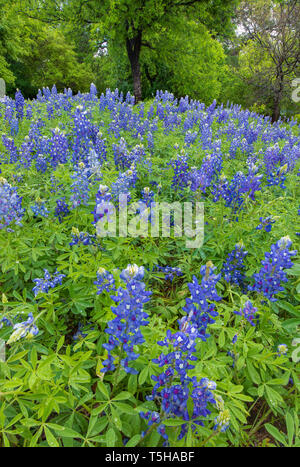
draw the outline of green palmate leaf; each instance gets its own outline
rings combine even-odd
[[[258,372],[254,367],[254,366],[249,360],[247,363],[247,369],[251,378],[254,383],[259,384],[260,384],[261,380]]]
[[[59,436],[67,438],[83,438],[81,434],[74,430],[70,428],[65,426],[61,426],[53,423],[47,423],[47,426],[53,429]]]
[[[147,378],[149,370],[148,367],[144,367],[146,368],[143,368],[139,375],[139,379],[138,377],[139,383],[140,385],[144,384]]]
[[[163,423],[165,426],[172,427],[180,426],[187,423],[186,422],[186,421],[179,419],[175,419],[176,418],[172,419],[168,419],[163,421]]]
[[[294,436],[295,432],[294,421],[292,416],[288,411],[285,417],[287,429],[288,439],[288,445],[291,446],[292,446]]]
[[[113,398],[113,400],[119,401],[120,400],[127,400],[131,398],[132,396],[129,392],[125,391],[122,391],[122,392]]]
[[[106,436],[106,446],[109,447],[113,447],[115,446],[116,438],[115,432],[113,428],[111,428],[107,431]]]
[[[47,442],[50,447],[59,447],[59,444],[57,440],[50,430],[46,427],[44,429]]]
[[[119,414],[114,408],[115,407],[111,406],[111,410],[112,422],[117,429],[117,430],[121,431],[122,429],[122,423]]]
[[[108,388],[106,386],[102,381],[98,381],[97,386],[100,391],[104,396],[106,400],[109,400],[110,395],[109,394]]]
[[[268,397],[271,407],[275,407],[278,404],[282,403],[283,401],[282,397],[278,392],[267,385],[265,385],[266,393]]]
[[[267,430],[275,440],[279,441],[282,445],[286,445],[286,440],[284,434],[283,434],[274,426],[270,424],[265,424],[265,427]]]
[[[137,434],[138,435],[135,435],[127,442],[126,447],[134,447],[138,444],[141,439],[141,435]]]
[[[115,402],[114,405],[116,408],[122,412],[126,413],[130,415],[137,415],[137,411],[131,406],[128,404],[127,404],[120,402]]]

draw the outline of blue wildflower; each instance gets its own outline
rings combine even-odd
[[[251,326],[255,326],[255,320],[257,320],[257,308],[255,308],[252,304],[252,302],[248,300],[245,304],[243,309],[242,307],[240,310],[241,311],[234,311],[234,314],[242,316],[245,320],[251,324]]]
[[[36,286],[32,289],[34,293],[35,297],[39,292],[48,293],[49,289],[55,287],[59,284],[60,286],[62,283],[62,279],[67,276],[63,275],[65,274],[60,274],[56,271],[52,276],[47,269],[44,269],[44,277],[43,279],[37,278],[32,281],[36,283]]]
[[[114,349],[121,348],[121,355],[119,363],[124,369],[126,373],[137,374],[137,370],[129,366],[129,363],[137,359],[139,355],[134,350],[134,346],[144,343],[144,339],[141,333],[140,327],[148,324],[148,314],[143,311],[144,303],[148,302],[151,292],[145,290],[145,285],[141,280],[144,274],[144,269],[135,265],[129,265],[126,269],[122,271],[120,277],[126,281],[126,288],[119,287],[117,290],[117,295],[111,297],[117,305],[111,308],[113,312],[116,316],[116,318],[108,322],[108,326],[105,332],[109,334],[108,343],[102,345],[108,352],[108,357],[103,363],[104,367],[101,371],[105,372],[115,370],[115,357],[113,354]],[[124,352],[126,358],[121,358]]]
[[[13,332],[8,341],[7,340],[7,344],[11,344],[21,339],[22,338],[30,339],[31,338],[39,333],[39,329],[37,327],[34,323],[34,318],[32,313],[31,312],[28,314],[28,318],[25,322],[18,323],[13,326]]]
[[[265,253],[265,258],[261,263],[263,267],[260,269],[259,273],[256,273],[252,276],[255,282],[253,286],[249,286],[249,290],[255,291],[263,294],[272,301],[278,300],[273,296],[284,289],[281,284],[283,282],[287,282],[287,276],[283,269],[291,268],[293,264],[290,257],[297,255],[297,251],[289,251],[292,242],[288,236],[281,238],[277,243],[272,245],[270,252]]]

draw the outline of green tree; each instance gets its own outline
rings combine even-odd
[[[62,90],[66,87],[70,87],[76,92],[80,90],[85,91],[89,89],[90,84],[93,80],[94,76],[90,68],[87,64],[79,63],[74,50],[71,44],[67,43],[63,34],[59,29],[54,29],[46,25],[42,25],[36,21],[31,21],[29,32],[27,39],[28,43],[28,47],[26,57],[21,63],[14,62],[12,66],[18,81],[24,85],[20,87],[27,89],[27,94],[33,95],[39,87],[56,85],[58,90]]]
[[[281,0],[277,1],[267,0],[250,0],[241,2],[238,18],[243,30],[242,37],[245,43],[240,52],[241,77],[248,83],[257,99],[264,102],[271,107],[272,121],[277,121],[280,115],[282,102],[287,93],[291,94],[291,82],[295,76],[300,64],[300,5],[298,0]]]
[[[24,21],[15,15],[13,11],[6,1],[0,0],[0,77],[3,78],[8,86],[15,84],[15,77],[10,66],[11,59],[17,59],[18,56],[23,56],[24,52],[24,45],[20,36],[20,31],[22,31]]]
[[[30,0],[22,10],[31,17],[38,17],[44,21],[51,22],[73,21],[79,24],[87,24],[91,26],[91,32],[93,39],[97,41],[98,47],[113,42],[121,47],[124,47],[130,64],[133,81],[133,88],[136,101],[140,100],[142,95],[141,64],[140,60],[141,52],[144,47],[151,49],[154,47],[153,43],[164,39],[165,33],[169,28],[181,23],[175,20],[181,17],[189,17],[198,23],[204,24],[215,34],[223,34],[230,29],[230,18],[238,0],[212,0],[208,2],[203,0],[121,0],[117,2],[113,0],[67,0],[59,2],[52,0]]]

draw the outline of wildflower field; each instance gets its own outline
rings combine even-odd
[[[205,105],[187,98],[177,99],[169,92],[157,92],[155,99],[134,105],[134,97],[113,90],[100,95],[92,84],[89,93],[74,95],[69,88],[62,93],[44,88],[32,101],[25,101],[19,90],[14,99],[6,97],[0,103],[0,249],[1,253],[0,378],[0,446],[196,447],[203,446],[299,446],[300,332],[299,192],[300,124],[295,120],[272,123],[269,118],[233,105]],[[194,207],[203,202],[203,244],[192,247],[187,246],[188,235],[177,235],[175,213],[169,215],[170,235],[151,235],[151,229],[157,221],[152,211],[162,202]],[[115,214],[121,213],[120,194],[127,199],[130,219],[138,219],[150,228],[139,235],[101,235],[101,230],[112,224]]]

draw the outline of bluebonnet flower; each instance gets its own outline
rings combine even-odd
[[[244,282],[245,276],[242,271],[245,267],[244,263],[244,259],[248,253],[244,248],[243,243],[236,244],[234,249],[228,256],[223,266],[222,271],[224,275],[226,282],[234,283],[241,287],[242,287]]]
[[[14,221],[17,225],[21,225],[21,220],[25,210],[22,207],[22,199],[17,193],[17,188],[10,185],[4,177],[0,177],[0,230],[8,226]]]
[[[154,149],[154,144],[153,135],[152,131],[150,131],[147,134],[147,138],[148,148],[152,153]]]
[[[4,317],[0,319],[0,328],[1,330],[4,325],[7,326],[13,326],[13,325],[12,321],[8,318],[6,317]]]
[[[171,160],[167,165],[171,165],[174,171],[174,175],[172,181],[172,186],[176,191],[184,189],[188,184],[189,180],[189,170],[188,159],[183,150],[182,154],[178,155],[177,159]]]
[[[283,166],[278,168],[273,172],[269,173],[267,177],[267,185],[270,186],[275,186],[279,185],[281,189],[285,189],[286,187],[284,183],[286,179],[287,167],[287,163]]]
[[[145,271],[143,266],[140,266],[140,267],[135,264],[130,264],[125,268],[127,269],[122,270],[121,275],[120,273],[120,278],[126,282],[129,282],[134,279],[135,280],[141,281],[143,279]]]
[[[74,180],[70,187],[71,195],[70,200],[73,209],[77,207],[82,204],[87,205],[89,198],[89,172],[87,168],[86,170],[85,164],[81,162],[78,165],[78,169],[70,176]]]
[[[48,120],[50,120],[54,118],[54,107],[52,103],[50,102],[48,102],[46,108],[47,112],[47,116]]]
[[[10,163],[12,163],[17,162],[17,161],[19,157],[19,152],[17,148],[14,143],[14,140],[11,138],[7,137],[4,135],[2,135],[2,141],[4,146],[8,152],[10,156],[10,160],[9,158]]]
[[[22,338],[30,339],[32,338],[39,333],[39,329],[37,327],[34,323],[34,318],[32,313],[31,312],[28,314],[28,318],[25,322],[18,323],[13,326],[13,332],[8,341],[7,340],[7,344],[11,344],[21,339]]]
[[[109,292],[113,290],[116,290],[115,284],[115,280],[112,274],[103,268],[99,268],[97,272],[97,281],[94,281],[94,284],[97,285],[97,293],[98,295],[102,293],[105,289],[108,293]]]
[[[101,229],[99,221],[102,223],[106,221],[110,222],[111,218],[109,217],[115,213],[115,209],[112,203],[112,195],[109,191],[108,186],[100,184],[98,192],[96,194],[96,201],[94,210],[92,213],[94,217],[94,224],[98,224],[97,229]]]
[[[214,197],[214,202],[218,201],[221,195],[225,201],[225,206],[230,207],[235,215],[234,217],[237,222],[238,220],[237,214],[243,207],[244,202],[248,198],[254,201],[255,199],[255,192],[261,190],[262,175],[256,175],[251,172],[246,176],[243,172],[237,172],[234,176],[230,182],[224,176],[220,178],[218,186],[215,183],[213,191]]]
[[[50,192],[52,193],[56,193],[61,192],[64,186],[62,183],[60,184],[58,179],[54,176],[56,175],[51,175],[50,177],[51,187]]]
[[[170,280],[168,281],[172,282],[175,276],[179,277],[183,275],[183,274],[180,268],[179,267],[161,266],[157,265],[156,268],[159,271],[163,272],[165,275],[165,280]]]
[[[128,159],[128,152],[126,140],[124,138],[120,138],[118,145],[114,143],[112,147],[113,148],[114,156],[114,161],[117,168],[121,168],[123,171],[126,167],[129,168],[131,164]]]
[[[220,430],[221,432],[225,432],[228,428],[230,424],[230,415],[229,410],[225,409],[225,410],[219,412],[219,415],[215,418],[214,422],[215,422],[214,430]]]
[[[270,232],[272,228],[272,224],[276,222],[275,221],[272,217],[273,216],[269,216],[265,218],[261,217],[259,219],[261,223],[256,227],[256,230],[260,230],[264,229],[266,232]]]
[[[255,319],[257,323],[258,318],[257,313],[257,308],[255,308],[250,300],[249,300],[245,303],[244,308],[241,308],[240,311],[234,311],[234,314],[241,316],[248,322],[252,325],[250,326],[256,326]]]
[[[16,136],[18,134],[19,130],[19,122],[17,118],[13,118],[11,121],[10,126],[10,132],[11,136]]]
[[[44,278],[40,279],[41,278],[37,278],[32,281],[36,283],[36,286],[31,290],[33,291],[35,296],[40,292],[44,293],[48,293],[49,289],[57,286],[62,284],[62,279],[67,276],[63,275],[65,274],[59,274],[57,270],[53,275],[50,274],[47,269],[44,269]]]
[[[31,121],[33,114],[32,106],[31,105],[27,105],[26,112],[26,117],[29,121],[30,119]]]
[[[208,154],[203,160],[200,169],[193,167],[189,176],[190,180],[190,187],[193,192],[197,191],[199,188],[204,194],[209,186],[210,186],[214,179],[217,179],[222,168],[222,155],[217,152],[212,155]]]
[[[58,217],[59,222],[61,223],[64,217],[66,217],[70,212],[68,205],[65,202],[65,197],[61,197],[63,198],[57,200],[56,203],[57,207],[56,205],[54,216]]]
[[[287,282],[287,276],[283,269],[291,268],[293,264],[290,257],[297,255],[297,250],[289,251],[292,242],[288,236],[281,238],[277,243],[272,245],[270,252],[265,253],[265,259],[261,262],[262,266],[261,270],[253,275],[253,278],[255,282],[253,286],[249,286],[249,290],[255,291],[259,293],[263,293],[270,301],[274,301],[278,300],[273,296],[284,289],[281,284],[283,282]]]
[[[161,353],[159,357],[153,360],[160,368],[165,367],[164,371],[157,376],[153,374],[152,378],[156,384],[153,388],[151,396],[146,397],[149,400],[155,400],[159,401],[161,408],[161,412],[160,416],[157,412],[141,412],[140,416],[148,421],[149,428],[153,423],[157,424],[157,432],[168,442],[168,437],[165,430],[164,420],[174,416],[179,417],[186,421],[193,420],[192,428],[197,434],[197,425],[203,425],[203,421],[198,418],[205,418],[211,413],[207,405],[216,403],[213,391],[216,389],[216,383],[205,378],[201,378],[199,382],[196,377],[188,377],[188,371],[194,368],[193,361],[197,361],[197,357],[194,354],[196,350],[195,346],[198,335],[198,330],[194,325],[185,322],[180,324],[180,330],[173,334],[168,329],[166,337],[163,341],[157,342],[161,346],[168,347],[169,353]],[[183,423],[178,439],[182,439],[187,434],[187,425]],[[188,410],[188,400],[191,398],[193,402],[193,412],[190,417]]]
[[[66,136],[60,129],[61,128],[56,127],[52,132],[52,137],[48,140],[49,148],[50,163],[53,168],[56,168],[58,164],[66,163],[67,159],[69,145],[68,140]]]
[[[97,89],[94,83],[91,83],[90,88],[90,95],[92,98],[96,98],[97,96]]]
[[[46,207],[46,206],[45,202],[41,202],[43,201],[39,198],[37,198],[35,203],[32,207],[31,205],[31,209],[36,217],[39,216],[47,218],[49,214],[49,210]]]
[[[288,351],[288,346],[285,344],[279,344],[277,348],[277,352],[279,356],[284,355],[286,355]]]
[[[48,166],[47,163],[47,158],[40,154],[39,155],[36,160],[35,163],[37,171],[44,173],[46,172]]]
[[[95,235],[91,235],[86,232],[79,232],[78,228],[72,227],[72,231],[71,236],[72,234],[72,241],[68,244],[71,246],[79,244],[87,245],[94,244],[95,242]]]
[[[149,187],[145,187],[141,192],[142,196],[142,199],[138,201],[138,207],[136,211],[136,214],[140,214],[141,222],[147,223],[148,221],[153,222],[154,222],[153,209],[155,205],[154,200],[153,202],[154,195],[153,191],[151,191]],[[147,224],[145,224],[143,228],[147,229]]]
[[[147,207],[150,207],[154,197],[154,192],[150,190],[150,188],[149,187],[145,187],[141,192],[142,196],[142,200],[144,204],[145,203]]]
[[[237,342],[238,336],[239,335],[235,334],[232,340],[232,344],[235,344]]]
[[[104,154],[100,154],[95,150],[96,149],[90,148],[89,154],[87,159],[87,163],[90,174],[94,176],[94,180],[100,181],[98,180],[100,180],[102,176],[102,171],[101,173],[102,165],[104,160]],[[102,149],[98,148],[99,152],[100,151]],[[99,145],[100,147],[100,143],[98,143]]]
[[[137,178],[137,174],[136,170],[134,166],[133,165],[130,169],[120,175],[116,181],[111,185],[111,192],[116,203],[118,202],[119,195],[124,194],[122,195],[127,195],[128,200],[130,200],[130,188],[134,188],[136,183]]]
[[[129,265],[126,269],[122,271],[120,277],[126,281],[126,288],[119,287],[117,291],[117,295],[111,297],[117,305],[111,308],[113,312],[116,316],[116,318],[108,322],[108,326],[105,332],[109,334],[109,339],[107,344],[102,345],[108,352],[108,357],[103,363],[104,367],[101,371],[105,372],[114,370],[116,361],[112,353],[116,348],[120,348],[121,357],[119,363],[124,369],[126,373],[137,374],[138,372],[133,368],[129,366],[130,362],[137,359],[139,355],[134,350],[134,346],[144,343],[144,339],[141,333],[140,327],[148,324],[148,314],[143,311],[144,303],[148,302],[151,292],[145,290],[145,285],[142,281],[144,269],[135,265]],[[121,358],[124,352],[126,358]]]
[[[184,140],[187,147],[189,147],[196,141],[198,134],[198,132],[193,132],[189,130],[188,130],[185,135],[185,139]]]
[[[208,324],[212,324],[215,318],[218,314],[213,303],[208,303],[208,300],[214,300],[218,301],[222,298],[218,294],[215,287],[221,276],[221,274],[216,275],[213,273],[215,268],[213,267],[211,262],[208,262],[206,266],[201,267],[200,272],[203,277],[200,285],[195,275],[193,278],[193,282],[188,284],[189,289],[191,293],[191,297],[186,299],[186,304],[182,309],[188,314],[181,319],[181,324],[186,323],[192,323],[197,329],[198,337],[205,341],[210,336],[206,332]]]
[[[148,421],[148,427],[150,427],[154,424],[159,424],[161,421],[159,413],[155,411],[149,411],[145,412],[141,411],[142,412],[139,412],[140,417]],[[143,435],[147,434],[144,431]]]
[[[78,324],[78,328],[76,332],[73,336],[73,340],[80,340],[85,338],[88,334],[83,332],[83,325],[84,324],[80,323]]]
[[[17,117],[19,120],[23,119],[24,113],[24,105],[25,101],[23,96],[20,90],[18,88],[15,94],[15,105]]]

